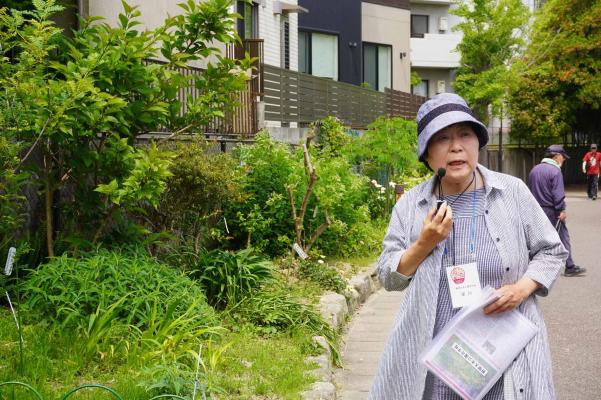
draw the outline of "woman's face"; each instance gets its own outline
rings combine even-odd
[[[440,168],[446,168],[446,174],[444,180],[449,183],[460,184],[471,178],[471,176],[476,167],[478,162],[479,142],[478,138],[471,125],[466,123],[460,123],[446,127],[435,134],[430,140],[428,144],[426,160],[432,170],[436,171]]]

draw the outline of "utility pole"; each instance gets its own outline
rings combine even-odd
[[[498,172],[503,172],[503,105],[501,104],[500,120],[499,137],[498,158]]]

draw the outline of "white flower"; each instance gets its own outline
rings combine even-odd
[[[389,185],[391,188],[395,188],[396,184],[395,182],[391,181],[390,180]]]
[[[378,184],[376,180],[374,179],[372,179],[371,182],[374,186],[377,186]]]
[[[320,255],[320,258],[325,259],[326,258],[325,255]]]
[[[320,259],[321,260],[316,261],[320,264],[324,264],[324,261]]]
[[[385,193],[386,189],[387,188],[381,187],[380,186],[380,191],[381,193]]]

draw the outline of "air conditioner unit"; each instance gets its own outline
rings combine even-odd
[[[445,80],[438,80],[437,83],[437,93],[444,93],[446,90],[446,84]]]
[[[438,26],[438,30],[441,31],[446,31],[449,29],[448,26],[448,17],[440,17],[438,22],[439,22]]]

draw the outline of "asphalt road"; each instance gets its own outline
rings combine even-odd
[[[570,233],[572,246],[572,255],[576,264],[587,268],[587,274],[580,277],[559,277],[548,297],[541,300],[550,340],[553,363],[553,372],[558,400],[594,400],[601,399],[601,264],[600,259],[601,251],[601,200],[593,201],[587,199],[584,188],[570,187],[567,198],[567,225]]]

